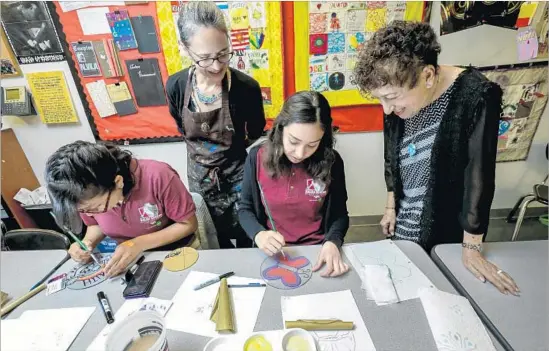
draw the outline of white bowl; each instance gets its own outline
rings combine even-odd
[[[203,350],[204,351],[231,351],[235,350],[235,346],[234,340],[224,337],[220,337],[212,339],[211,339],[206,345]]]
[[[310,333],[303,329],[291,329],[287,331],[282,340],[282,347],[283,351],[290,351],[288,350],[287,350],[286,346],[289,340],[292,336],[298,336],[302,338],[308,343],[309,348],[310,349],[306,351],[315,351],[317,350],[316,345],[314,339]]]

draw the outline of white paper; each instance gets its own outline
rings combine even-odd
[[[284,321],[293,321],[303,319],[336,319],[344,321],[351,321],[355,324],[355,329],[351,331],[316,331],[311,333],[315,338],[320,346],[320,350],[328,350],[351,351],[357,350],[366,351],[375,351],[375,347],[350,290],[336,292],[294,296],[285,296],[281,297],[282,316],[284,326]]]
[[[21,188],[16,194],[14,197],[15,200],[19,202],[24,206],[27,206],[35,204],[34,203],[31,193],[33,193],[31,191],[25,188]]]
[[[98,7],[96,8],[90,8],[77,10],[77,13],[82,30],[84,35],[107,34],[111,34],[110,26],[107,19],[106,14],[110,12],[108,7]]]
[[[150,298],[145,298],[139,308],[140,311],[153,311],[158,313],[163,317],[166,315],[173,303],[171,300],[165,300],[159,299],[152,297],[148,297]]]
[[[38,310],[33,310],[24,312],[19,319],[3,320],[0,325],[2,333],[0,349],[13,351],[22,350],[26,351],[63,350],[67,350],[95,310],[95,307],[83,307],[81,308],[73,308]]]
[[[15,200],[19,202],[24,206],[29,206],[45,204],[49,204],[50,200],[45,186],[42,186],[32,191],[22,187],[14,197]]]
[[[398,297],[391,278],[389,268],[385,265],[365,265],[362,273],[367,289],[372,295],[377,305],[385,305],[399,302]]]
[[[217,274],[191,271],[173,298],[173,305],[166,317],[167,328],[199,335],[211,337],[216,337],[222,335],[215,331],[215,323],[209,320],[220,284],[219,282],[194,292],[194,287],[219,275]],[[266,288],[262,287],[229,289],[233,304],[233,309],[236,334],[248,334],[253,332]],[[228,284],[264,283],[262,280],[231,276],[227,280]]]
[[[65,288],[65,284],[64,279],[58,279],[48,284],[47,283],[46,291],[45,295],[48,296],[52,294],[60,291],[64,289]]]
[[[418,298],[418,289],[434,287],[431,282],[415,264],[390,240],[382,240],[380,241],[348,245],[344,246],[343,250],[345,254],[352,263],[356,271],[362,272],[364,265],[384,265],[388,266],[399,300],[403,301],[411,299]],[[373,296],[366,289],[364,278],[361,277],[368,299],[373,300]]]
[[[143,308],[147,310],[154,310],[163,316],[166,314],[173,302],[169,300],[163,300],[150,297],[148,298],[139,298],[126,300],[122,306],[116,311],[114,318],[114,322],[105,326],[88,347],[86,351],[101,351],[105,350],[105,344],[109,334],[114,328],[125,320],[131,314]],[[155,304],[155,309],[150,307]]]
[[[437,290],[433,288],[423,288],[418,292],[432,333],[439,351],[454,350],[478,350],[489,351],[496,350],[480,319],[469,302],[466,298]]]
[[[87,89],[100,117],[102,118],[114,115],[117,113],[114,105],[111,100],[104,80],[99,80],[95,82],[91,82],[86,84]]]
[[[87,7],[100,5],[101,6],[109,5],[114,6],[125,6],[124,1],[112,1],[108,2],[98,1],[59,1],[59,3],[63,12],[67,12]]]

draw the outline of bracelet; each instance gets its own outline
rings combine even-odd
[[[462,247],[465,248],[472,250],[474,250],[480,253],[481,251],[482,253],[482,244],[476,244],[466,243],[462,243]]]

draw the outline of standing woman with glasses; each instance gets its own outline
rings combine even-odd
[[[107,236],[117,241],[119,245],[105,268],[107,275],[114,276],[121,272],[145,250],[171,250],[185,246],[199,248],[199,241],[194,234],[198,226],[195,214],[195,206],[191,196],[175,170],[165,163],[153,160],[136,159],[127,151],[110,144],[98,144],[82,141],[76,141],[57,150],[47,161],[45,175],[46,184],[52,203],[52,210],[59,224],[67,227],[75,233],[81,233],[82,221],[88,226],[83,241],[91,251]],[[90,261],[90,254],[82,250],[77,243],[73,243],[68,252],[73,259],[82,263]]]
[[[187,169],[190,191],[201,194],[206,201],[217,230],[220,248],[229,248],[234,247],[229,239],[236,239],[237,247],[249,247],[252,243],[238,224],[237,205],[240,195],[244,164],[247,155],[246,148],[262,135],[265,124],[265,119],[261,91],[258,83],[252,78],[228,66],[233,54],[229,39],[228,31],[222,11],[212,2],[188,2],[181,10],[177,24],[183,49],[194,62],[193,66],[170,76],[166,85],[170,111],[186,141],[187,147]]]

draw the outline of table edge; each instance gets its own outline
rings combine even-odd
[[[460,294],[469,300],[472,306],[479,316],[481,320],[501,345],[506,351],[515,351],[514,349],[489,318],[471,296],[449,269],[438,255],[436,251],[437,247],[448,244],[437,244],[431,250],[430,255],[434,263],[441,271]]]

